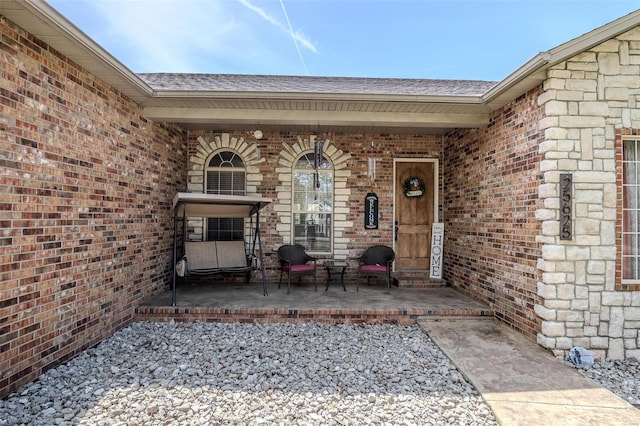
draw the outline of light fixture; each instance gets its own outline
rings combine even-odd
[[[263,136],[263,134],[261,130],[255,130],[253,133],[254,138],[258,140],[260,140]]]

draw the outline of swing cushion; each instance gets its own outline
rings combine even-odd
[[[185,256],[188,263],[186,268],[189,270],[199,270],[211,268],[217,268],[218,265],[217,260],[217,252],[216,241],[203,241],[199,242],[189,242],[185,243]]]
[[[245,252],[244,241],[216,241],[217,247],[218,267],[223,268],[246,267],[247,266],[247,257]]]
[[[191,241],[185,242],[185,256],[181,261],[186,260],[186,268],[185,275],[205,275],[228,272],[247,272],[253,269],[245,250],[245,244],[243,240],[237,241]]]

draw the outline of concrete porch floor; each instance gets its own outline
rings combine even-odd
[[[262,284],[218,282],[177,285],[177,306],[171,306],[171,291],[166,291],[143,302],[136,310],[136,320],[165,321],[172,319],[178,321],[259,321],[265,322],[314,321],[327,323],[350,322],[414,324],[419,318],[426,316],[493,316],[493,311],[487,306],[448,287],[418,288],[392,287],[390,295],[386,293],[387,287],[380,283],[372,283],[369,287],[363,281],[358,292],[354,282],[346,283],[347,292],[343,290],[339,282],[332,282],[325,292],[325,282],[318,281],[318,290],[314,291],[313,284],[303,281],[302,286],[292,283],[290,293],[286,295],[286,283],[279,289],[277,282],[268,285],[268,296],[262,296]]]

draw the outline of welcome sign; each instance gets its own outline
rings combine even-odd
[[[374,193],[368,193],[365,198],[364,209],[364,223],[365,229],[378,229],[378,208],[379,210],[378,203],[379,201],[377,195]]]
[[[430,278],[440,279],[442,278],[443,258],[443,247],[444,225],[443,223],[433,223],[432,228],[431,258],[430,261]]]

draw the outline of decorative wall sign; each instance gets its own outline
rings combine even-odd
[[[566,173],[568,174],[560,174],[560,240],[572,240],[572,174]]]
[[[404,181],[403,186],[403,192],[406,197],[421,197],[425,192],[425,183],[421,178],[417,177],[410,177]]]
[[[378,229],[378,203],[379,201],[377,195],[374,193],[368,193],[365,198],[364,209],[364,223],[365,229]]]
[[[322,140],[315,140],[314,143],[314,169],[317,171],[321,164],[323,159],[323,155],[324,141]]]
[[[316,140],[314,143],[314,167],[315,171],[314,176],[314,186],[316,189],[320,189],[320,182],[318,174],[318,170],[323,160],[323,152],[324,140]]]
[[[430,278],[440,279],[442,278],[443,260],[443,247],[444,227],[444,223],[433,223],[432,228],[431,258],[430,261]]]

